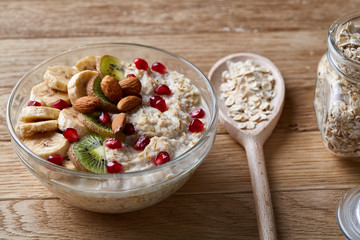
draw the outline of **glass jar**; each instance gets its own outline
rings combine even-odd
[[[340,229],[344,235],[348,239],[360,239],[360,185],[348,191],[340,201],[338,205],[337,212],[337,221]]]
[[[360,27],[356,29],[355,25],[360,25],[360,20],[359,11],[340,18],[333,23],[330,28],[328,34],[328,48],[326,53],[321,59],[318,66],[317,78],[314,98],[314,102],[318,124],[322,137],[324,143],[327,149],[336,156],[345,157],[360,157],[360,60],[356,61],[354,57],[344,53],[344,48],[360,56],[352,46],[353,42],[348,43],[348,45],[343,44],[344,32],[360,31]],[[359,43],[359,53],[360,51],[360,41]]]

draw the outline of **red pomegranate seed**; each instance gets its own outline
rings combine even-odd
[[[152,71],[153,71],[157,72],[161,74],[165,74],[167,71],[166,67],[161,63],[160,62],[157,62],[153,63],[151,67]]]
[[[190,124],[189,127],[189,131],[192,132],[200,132],[204,130],[204,124],[201,120],[197,119],[193,119]]]
[[[122,148],[122,144],[121,141],[115,138],[108,138],[110,139],[106,139],[104,142],[104,146],[105,146],[111,149],[120,149]]]
[[[62,109],[70,107],[68,103],[65,101],[61,99],[57,100],[52,106],[52,107],[62,110]]]
[[[124,168],[122,164],[116,161],[108,161],[106,165],[106,166],[108,173],[118,173],[122,172]]]
[[[159,111],[163,112],[167,110],[168,109],[166,103],[164,99],[159,96],[152,96],[150,99],[150,105],[153,107],[158,109]]]
[[[63,157],[59,154],[52,154],[54,155],[50,155],[47,159],[48,161],[57,165],[61,166],[63,161]]]
[[[171,91],[167,85],[160,85],[155,89],[155,93],[161,95],[170,95],[171,93]]]
[[[68,140],[71,142],[75,142],[79,139],[78,134],[76,130],[77,129],[71,128],[66,128],[63,132],[63,136]]]
[[[126,77],[126,78],[135,77],[137,77],[133,74],[128,74]]]
[[[160,151],[154,161],[155,165],[158,166],[165,163],[170,161],[170,157],[169,153],[165,151],[161,151],[161,153]]]
[[[26,105],[29,106],[41,106],[43,105],[39,102],[35,101],[28,101],[30,102]]]
[[[101,112],[100,116],[99,117],[99,121],[103,124],[105,124],[109,122],[111,118],[109,114],[106,112]]]
[[[131,135],[135,134],[135,129],[133,124],[131,123],[126,123],[124,129],[123,128],[123,133],[128,136]]]
[[[195,110],[191,112],[190,111],[190,116],[193,118],[203,118],[205,116],[205,112],[204,110],[200,108],[200,109]]]
[[[141,137],[134,143],[133,147],[134,149],[139,151],[143,151],[145,148],[150,142],[150,138],[146,137]]]
[[[140,58],[136,58],[135,60],[134,58],[134,63],[137,69],[142,70],[147,70],[148,68],[148,64],[145,60]]]

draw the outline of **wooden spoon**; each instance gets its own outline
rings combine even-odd
[[[247,156],[256,210],[259,235],[260,239],[277,239],[276,227],[272,205],[271,194],[267,177],[264,155],[263,150],[263,145],[272,132],[276,125],[281,114],[284,102],[285,88],[284,81],[280,72],[277,68],[269,59],[255,54],[247,53],[238,53],[224,57],[214,64],[209,73],[209,78],[212,82],[219,101],[219,111],[220,121],[230,135],[240,143],[245,148]],[[261,66],[270,69],[275,80],[274,91],[277,93],[271,103],[274,107],[270,115],[268,120],[260,122],[253,130],[241,130],[238,126],[239,123],[230,118],[227,113],[228,110],[222,98],[221,100],[220,85],[222,82],[222,74],[224,70],[228,70],[226,62],[230,60],[234,62],[243,61],[248,59],[253,60]]]

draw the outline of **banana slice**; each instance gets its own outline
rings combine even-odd
[[[67,93],[65,92],[58,91],[47,86],[46,82],[42,82],[32,88],[30,96],[30,100],[35,101],[41,102],[42,104],[43,105],[48,106],[52,106],[57,100],[61,99],[65,101],[69,104],[70,104],[70,100]]]
[[[25,122],[32,122],[44,120],[57,120],[58,117],[61,110],[54,108],[42,106],[27,106],[22,109],[21,115],[20,117],[20,121]]]
[[[67,85],[70,80],[72,76],[78,72],[76,69],[65,66],[56,66],[52,67],[49,67],[45,73],[44,78],[45,81],[49,87],[60,91],[67,92]]]
[[[52,131],[56,131],[58,128],[58,121],[56,120],[47,120],[49,121],[44,121],[32,123],[23,123],[16,125],[16,129],[15,129],[18,136],[18,137],[22,138],[26,138],[36,134],[37,133],[48,132]]]
[[[78,73],[73,76],[68,83],[67,87],[68,91],[68,95],[72,104],[79,98],[80,98],[87,95],[86,90],[87,84],[91,79],[95,78],[99,75],[97,71],[86,70]]]
[[[81,59],[76,63],[75,67],[80,73],[80,71],[89,70],[96,70],[96,65],[97,59],[101,58],[98,56],[88,56]]]
[[[90,132],[87,127],[80,122],[76,116],[80,113],[73,108],[71,106],[70,108],[66,108],[62,110],[61,111],[58,118],[58,125],[60,130],[63,131],[67,128],[72,128],[76,129],[79,137],[80,138],[90,133]]]
[[[46,133],[39,133],[32,136],[23,140],[24,145],[27,147],[34,153],[40,157],[44,159],[46,159],[51,155],[55,154],[56,153],[62,155],[63,157],[66,156],[70,143],[62,134],[55,132],[48,132]]]

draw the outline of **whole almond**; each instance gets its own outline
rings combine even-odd
[[[140,104],[142,103],[142,99],[140,97],[134,96],[128,96],[124,98],[123,98],[118,102],[117,107],[119,111],[124,112],[125,112],[134,108]]]
[[[117,80],[113,77],[109,75],[107,75],[102,79],[101,84],[101,88],[106,97],[111,101],[115,103],[119,103],[118,102],[122,97],[122,89]]]
[[[89,96],[85,96],[78,99],[74,102],[73,106],[78,112],[83,113],[93,113],[95,110],[100,108],[101,107],[100,103],[100,99],[96,97]]]
[[[126,78],[120,81],[119,83],[122,89],[124,95],[134,95],[138,94],[141,90],[142,85],[141,84],[140,80],[136,77],[128,77],[130,78]]]
[[[126,118],[127,114],[125,113],[120,113],[116,115],[112,122],[112,129],[114,134],[116,134],[120,132],[124,129],[126,121]]]

